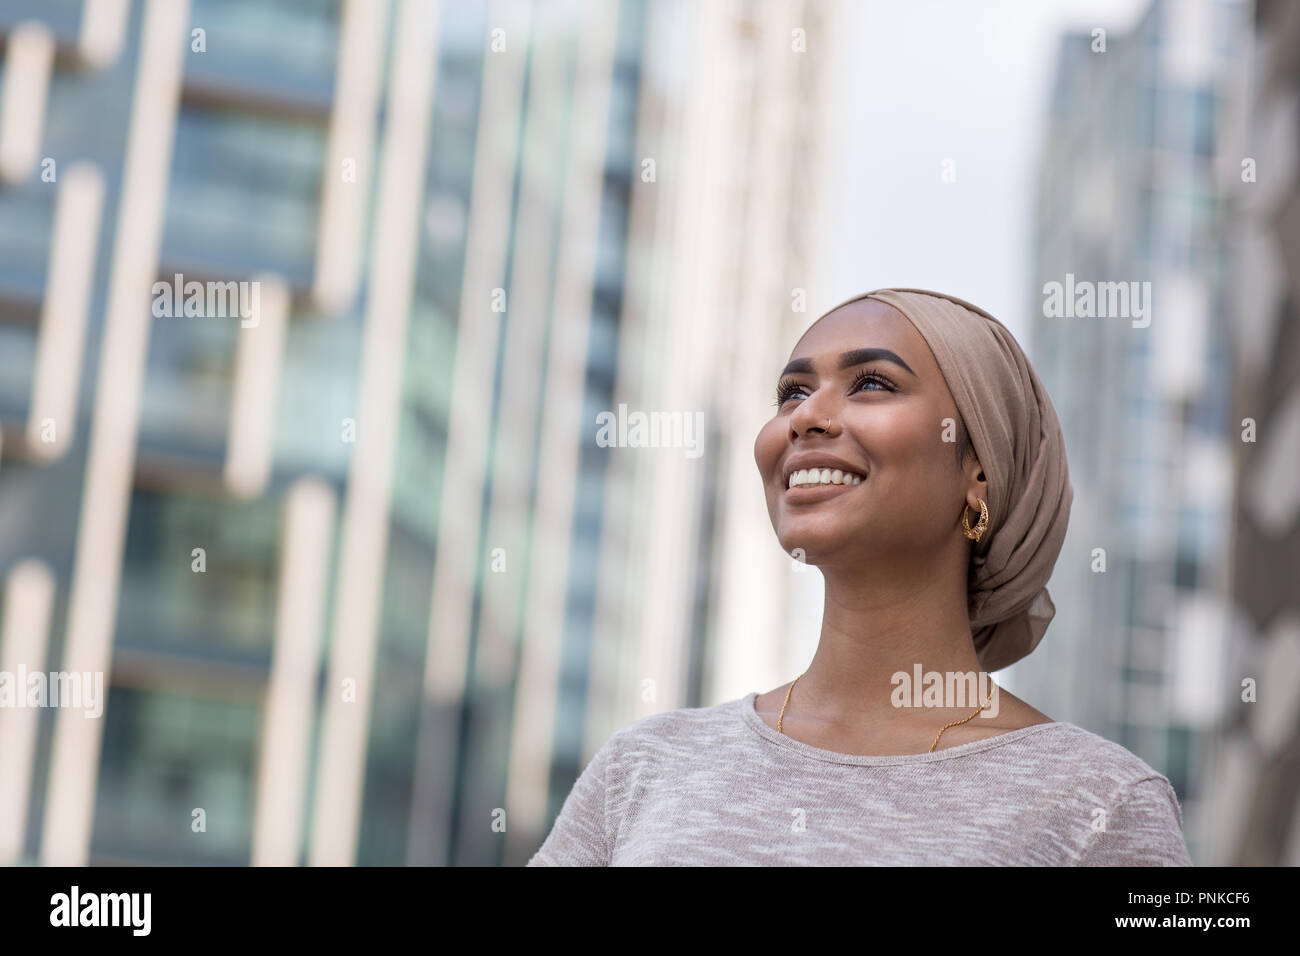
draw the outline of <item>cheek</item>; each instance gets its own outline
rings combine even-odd
[[[780,454],[782,445],[783,427],[775,418],[764,425],[759,431],[755,441],[754,450],[754,458],[760,474],[766,478],[775,464]]]
[[[887,470],[882,468],[880,477],[889,479],[896,493],[914,502],[938,502],[958,488],[960,477],[953,444],[942,442],[937,426],[909,429],[905,435],[900,435],[896,450],[890,461],[895,466]]]
[[[875,466],[875,478],[878,484],[890,486],[893,492],[910,498],[924,498],[932,496],[936,488],[947,487],[958,478],[954,445],[943,441],[938,417],[914,414],[909,410],[906,415],[878,416],[858,423],[851,433]]]

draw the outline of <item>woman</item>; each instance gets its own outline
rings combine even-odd
[[[1056,721],[993,684],[988,674],[1025,656],[1037,645],[1056,610],[1045,588],[1065,536],[1072,494],[1059,422],[1041,383],[1009,331],[991,315],[957,298],[923,290],[886,288],[850,299],[818,319],[798,341],[776,388],[776,411],[754,443],[771,521],[783,549],[823,571],[826,598],[819,644],[808,670],[786,685],[709,707],[674,710],[642,719],[616,732],[585,768],[531,865],[1192,865],[1181,832],[1181,809],[1168,780],[1126,749],[1074,725]]]

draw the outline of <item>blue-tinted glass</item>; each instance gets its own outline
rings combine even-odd
[[[313,267],[326,131],[319,123],[267,118],[212,109],[184,108],[179,115],[163,251],[163,268],[188,269],[221,278],[244,277],[263,269],[275,270],[302,285],[308,281]]]

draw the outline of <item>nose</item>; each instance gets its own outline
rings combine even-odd
[[[827,390],[818,389],[798,404],[789,419],[790,431],[789,438],[793,440],[807,433],[821,433],[829,436],[835,434],[838,428],[834,419],[834,410],[829,407],[824,398],[820,398]]]

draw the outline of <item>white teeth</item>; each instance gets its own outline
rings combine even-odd
[[[833,484],[856,485],[862,481],[862,476],[836,469],[823,468],[798,470],[791,475],[788,482],[788,487],[793,488],[799,486],[813,486],[825,484]]]

